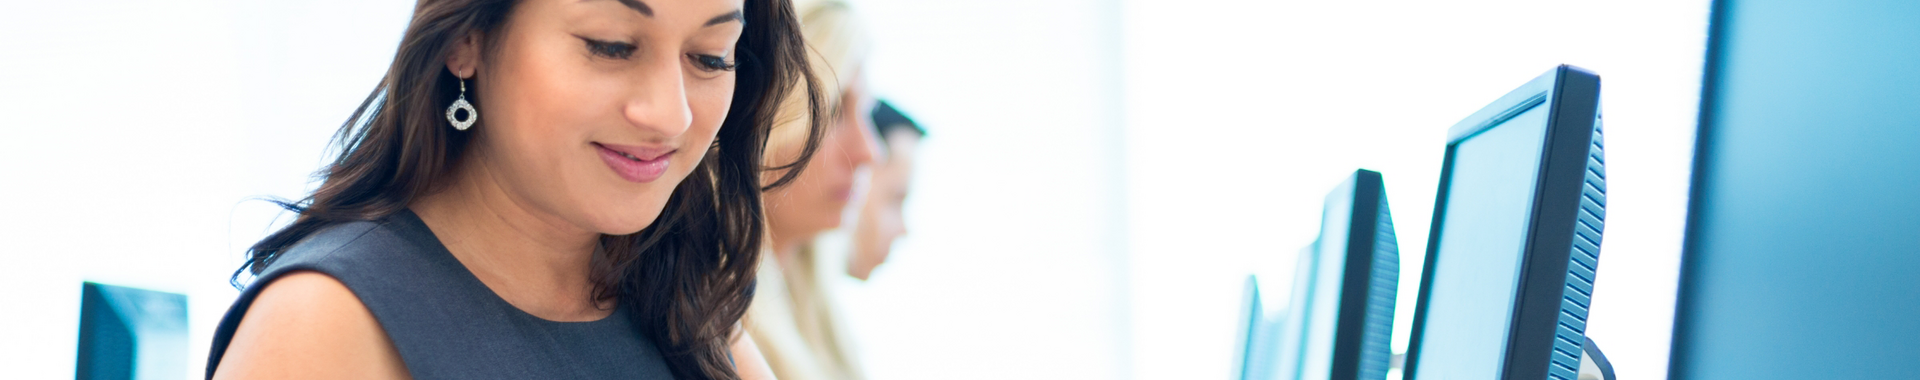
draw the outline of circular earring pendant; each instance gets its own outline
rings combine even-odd
[[[464,84],[464,79],[461,82],[461,93],[458,99],[449,106],[446,111],[446,118],[455,129],[462,131],[469,129],[476,120],[478,116],[477,111],[464,97],[466,90]],[[466,113],[464,118],[459,117],[462,110]]]

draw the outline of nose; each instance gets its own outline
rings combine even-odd
[[[685,76],[677,61],[667,61],[649,65],[650,69],[643,73],[637,81],[637,87],[625,105],[623,112],[631,125],[657,134],[648,137],[671,139],[679,136],[689,128],[693,118],[685,86]]]
[[[839,131],[836,137],[848,139],[841,144],[847,147],[848,160],[856,166],[866,165],[874,162],[878,154],[879,144],[875,131],[869,124],[866,117],[858,112],[851,112],[851,115],[842,115],[842,131]],[[858,106],[853,109],[860,109]]]

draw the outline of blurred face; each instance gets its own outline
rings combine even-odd
[[[903,219],[903,205],[908,193],[916,152],[920,137],[912,133],[898,132],[885,138],[886,159],[875,167],[872,173],[871,188],[862,208],[853,237],[854,251],[849,263],[849,274],[864,281],[874,269],[885,262],[896,239],[908,232]]]
[[[468,99],[475,99],[482,121],[466,133],[476,133],[469,163],[483,166],[484,182],[497,185],[514,203],[597,233],[620,235],[635,233],[655,221],[672,192],[706,154],[730,106],[734,88],[735,43],[744,29],[740,20],[742,0],[529,0],[521,2],[490,45],[474,50],[480,39],[471,37],[449,62],[456,75],[471,74]]]
[[[766,199],[771,227],[776,242],[796,243],[810,240],[819,233],[841,226],[843,214],[856,193],[856,176],[864,166],[873,162],[877,145],[864,117],[870,110],[872,101],[867,95],[862,81],[855,79],[837,102],[837,108],[830,127],[816,153],[802,172],[791,184],[768,193]],[[780,156],[797,156],[800,146],[786,148]]]

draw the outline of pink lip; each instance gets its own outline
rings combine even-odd
[[[627,181],[639,183],[651,182],[663,176],[670,163],[670,154],[675,150],[667,148],[648,148],[644,147],[593,143],[604,162],[618,175]]]
[[[852,186],[847,186],[836,189],[832,194],[834,196],[833,200],[844,203],[852,200],[853,192]]]

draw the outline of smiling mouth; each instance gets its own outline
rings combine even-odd
[[[670,165],[671,154],[676,151],[672,149],[650,148],[592,143],[602,160],[614,174],[629,182],[642,183],[651,182],[663,176]]]
[[[652,161],[657,160],[676,151],[676,150],[668,148],[658,148],[611,144],[607,144],[595,142],[591,144],[600,149],[634,161]]]

